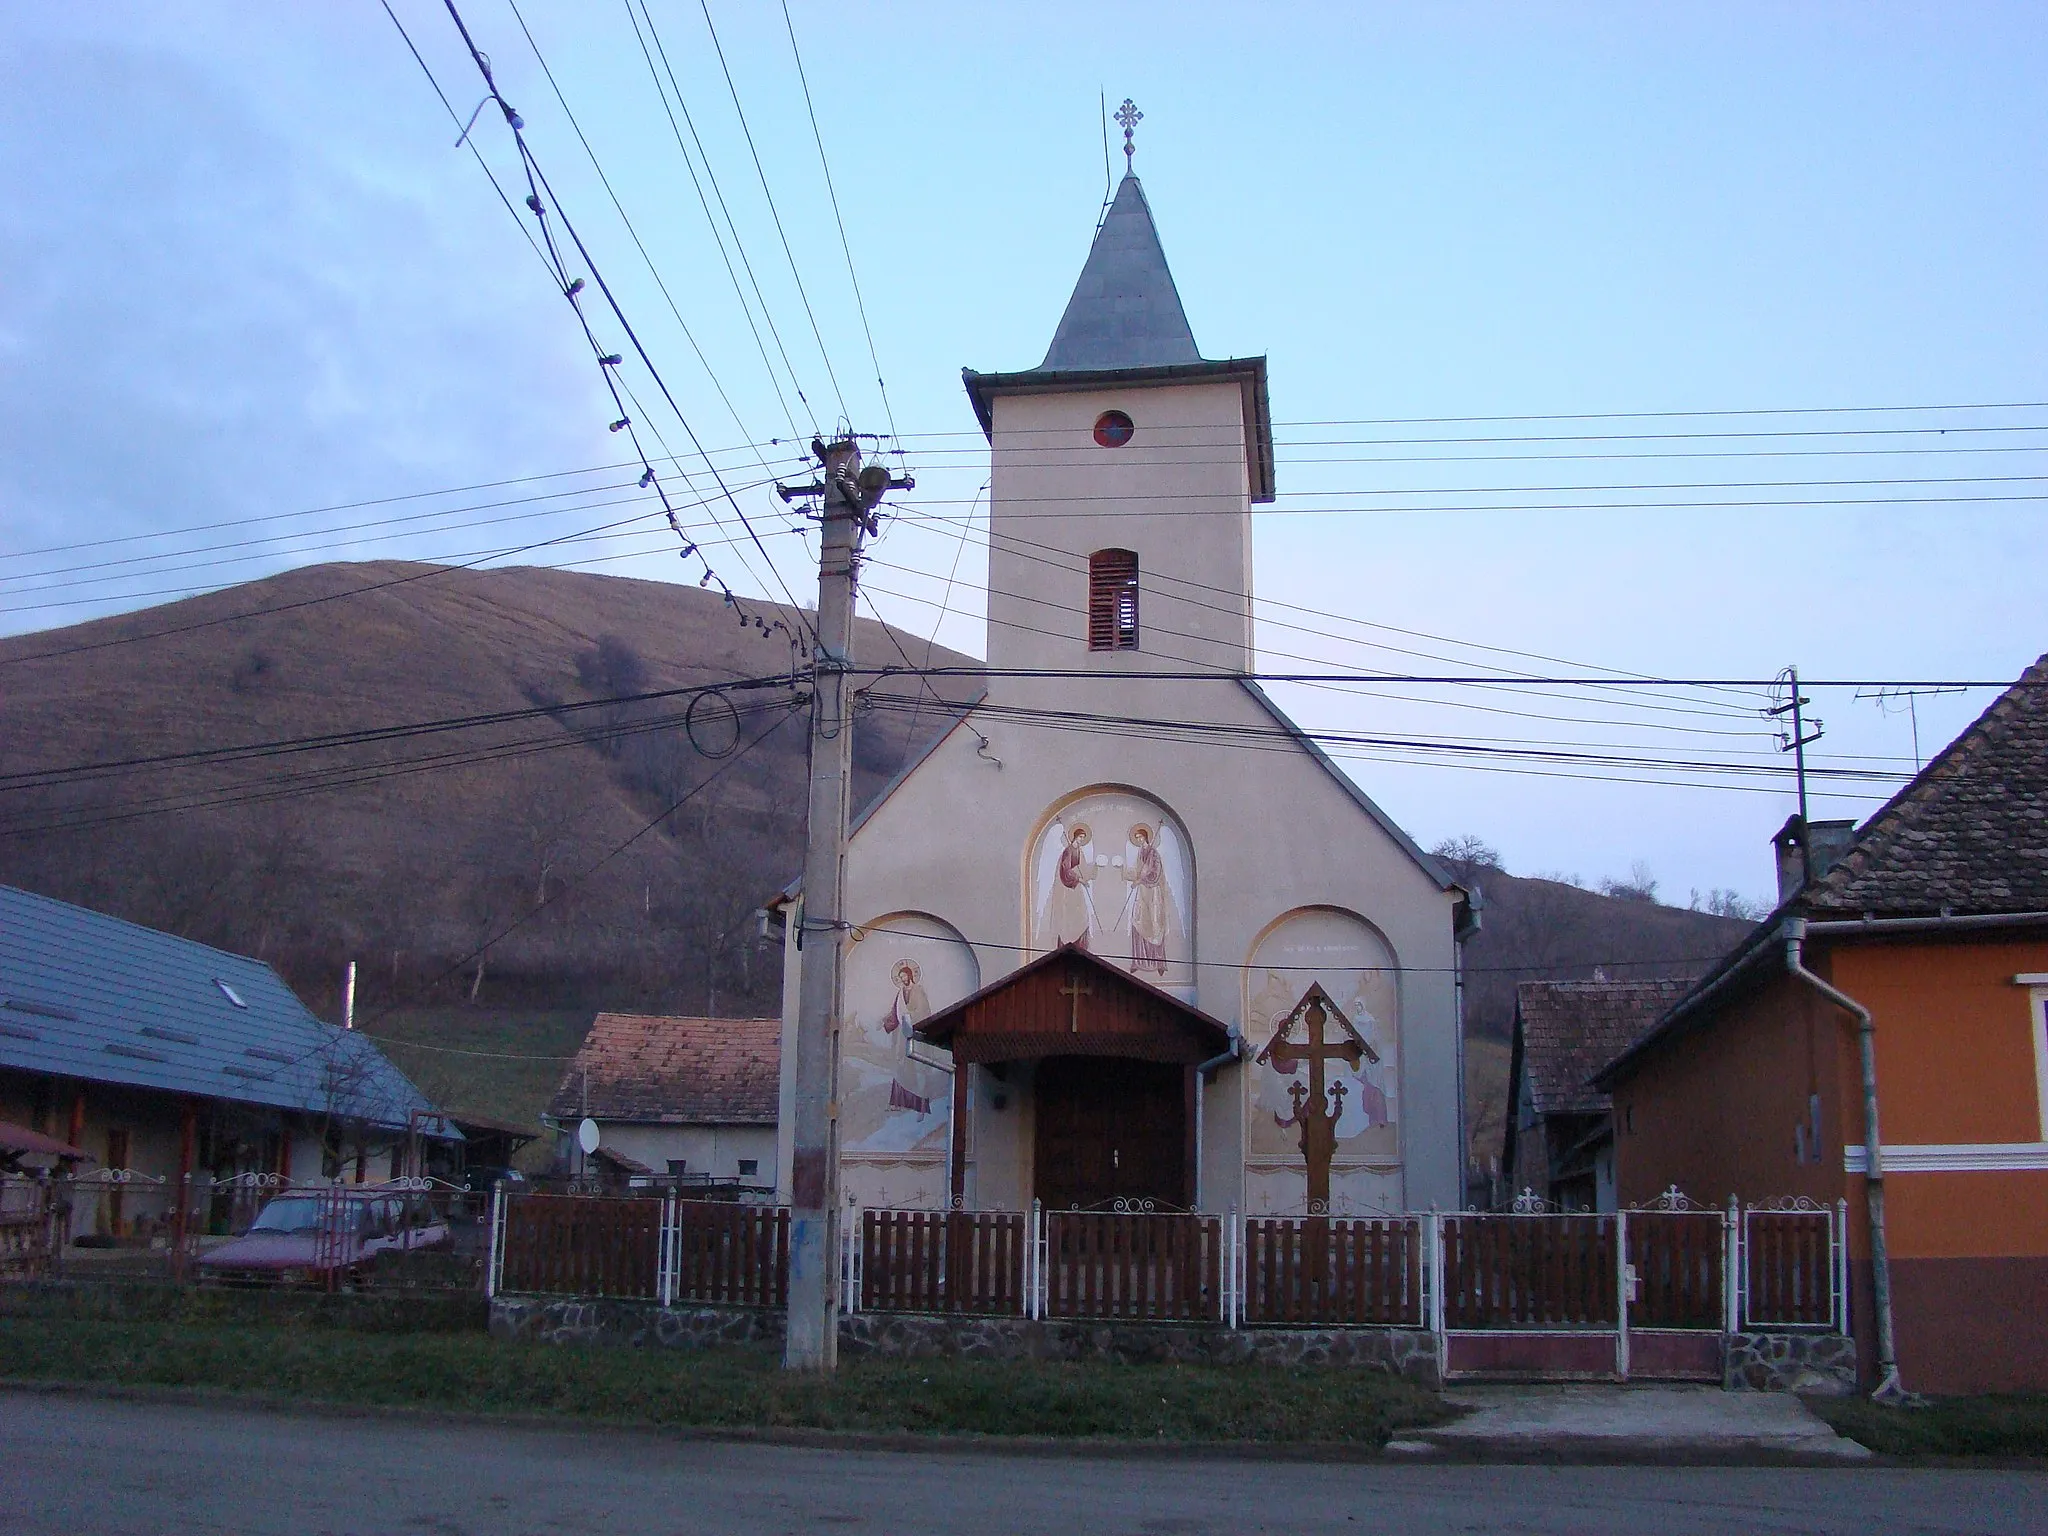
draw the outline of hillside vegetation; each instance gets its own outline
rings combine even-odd
[[[780,972],[764,956],[752,914],[796,871],[804,810],[805,728],[789,684],[729,692],[698,711],[695,747],[679,700],[586,707],[591,700],[789,673],[787,643],[744,622],[715,594],[690,586],[540,569],[462,570],[382,561],[314,566],[213,594],[72,628],[0,640],[0,732],[11,782],[0,796],[0,879],[273,962],[316,1008],[333,1009],[344,959],[361,959],[359,1009],[435,999],[736,1012],[768,1007]],[[460,730],[213,761],[155,762],[21,788],[22,774],[497,713],[517,717]],[[856,796],[872,794],[948,717],[937,710],[855,727]],[[926,660],[925,642],[862,621],[856,647],[866,658]],[[933,649],[932,664],[973,666],[972,659]],[[947,680],[954,697],[972,697],[971,680]],[[796,616],[762,604],[764,619]]]

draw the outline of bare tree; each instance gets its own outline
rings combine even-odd
[[[1614,899],[1656,904],[1658,883],[1647,861],[1637,860],[1632,863],[1629,875],[1624,879],[1605,878],[1599,883],[1602,894]]]
[[[1468,834],[1444,839],[1431,849],[1431,853],[1448,868],[1460,883],[1469,887],[1481,873],[1499,873],[1504,871],[1499,851],[1475,835]]]

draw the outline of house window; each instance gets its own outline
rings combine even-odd
[[[738,1174],[743,1177],[752,1177],[758,1174],[759,1164],[757,1159],[738,1159]]]
[[[2019,980],[2030,986],[2030,1028],[2037,1081],[2037,1095],[2041,1140],[2048,1143],[2048,975],[2034,974],[2022,976]]]
[[[667,1159],[667,1174],[672,1177],[684,1177],[687,1172],[687,1159]]]
[[[1088,645],[1091,651],[1138,650],[1138,560],[1134,551],[1111,549],[1094,552],[1089,557]]]

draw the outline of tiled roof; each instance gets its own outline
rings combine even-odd
[[[388,1126],[405,1126],[410,1111],[433,1107],[368,1038],[317,1019],[267,964],[15,888],[0,886],[0,1068],[316,1113],[337,1113]]]
[[[1521,983],[1517,990],[1517,1023],[1521,1038],[1521,1062],[1537,1114],[1595,1114],[1609,1109],[1609,1096],[1591,1086],[1591,1076],[1651,1030],[1657,1022],[1691,987],[1689,980],[1671,979],[1639,981],[1537,981]]]
[[[587,1113],[593,1118],[648,1123],[774,1125],[778,1117],[781,1021],[777,1019],[727,1019],[599,1013],[549,1106],[549,1115],[570,1120]]]
[[[1882,916],[1961,915],[2048,911],[2048,656],[2043,657],[1861,829],[1852,848],[1831,870],[1800,895],[1798,905],[1815,915]]]

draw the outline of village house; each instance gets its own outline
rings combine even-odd
[[[1868,1376],[1879,1381],[1895,1366],[1906,1388],[1940,1393],[2048,1388],[2048,819],[2048,657],[2041,660],[1859,830],[1842,823],[1790,824],[1778,837],[1782,903],[1751,936],[1594,1081],[1613,1096],[1620,1199],[1640,1202],[1671,1186],[1702,1199],[1794,1197],[1848,1208],[1855,1330]]]
[[[657,1180],[684,1188],[764,1197],[774,1188],[781,1025],[777,1019],[723,1019],[600,1013],[565,1073],[544,1117],[558,1130],[557,1166],[613,1186]],[[598,1128],[597,1147],[588,1153],[578,1144],[578,1130],[586,1118]]]
[[[89,1154],[100,1166],[72,1185],[71,1239],[91,1245],[144,1243],[164,1237],[181,1210],[202,1231],[225,1221],[226,1192],[239,1177],[273,1182],[379,1181],[433,1161],[451,1162],[461,1136],[367,1038],[317,1019],[268,965],[22,890],[0,886],[0,1121],[14,1122]]]
[[[1518,985],[1509,1075],[1509,1093],[1501,1164],[1510,1195],[1529,1195],[1559,1210],[1608,1212],[1617,1209],[1610,1097],[1590,1082],[1592,1074],[1645,1034],[1690,989],[1690,982],[1669,979],[1625,980],[1526,981]]]
[[[837,1133],[844,1191],[864,1206],[1087,1209],[1125,1200],[1211,1212],[1367,1214],[1463,1204],[1461,945],[1477,905],[1253,683],[1251,506],[1275,498],[1266,359],[1203,359],[1188,324],[1140,180],[1128,174],[1117,188],[1041,365],[963,378],[992,454],[987,691],[853,823],[847,862]],[[805,934],[795,887],[777,905],[786,933],[780,1198],[788,1199],[800,943],[838,940]]]

